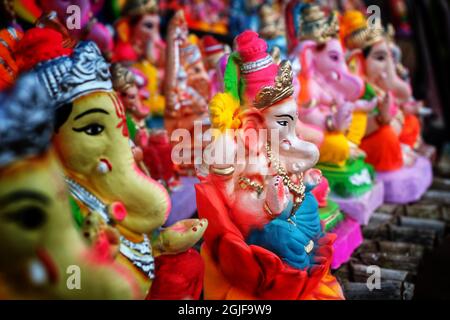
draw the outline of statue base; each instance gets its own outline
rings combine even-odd
[[[431,185],[433,176],[431,162],[427,158],[419,156],[414,164],[410,167],[404,167],[401,169],[391,172],[377,172],[377,180],[382,182],[384,185],[384,202],[395,204],[404,204],[416,201],[418,201]]]
[[[363,243],[363,238],[360,226],[358,222],[347,216],[344,221],[339,224],[336,228],[332,230],[332,233],[336,234],[337,236],[336,240],[333,246],[334,248],[333,257],[331,265],[331,269],[337,269],[343,264],[350,260],[352,253]]]
[[[323,222],[325,231],[328,232],[333,229],[341,222],[345,219],[345,218],[344,214],[340,211],[339,205],[335,202],[328,199],[327,202],[327,206],[322,208],[319,208],[319,212],[320,220]]]
[[[316,167],[321,170],[323,175],[327,178],[331,191],[336,195],[343,198],[352,198],[359,197],[370,191],[373,187],[375,172],[372,166],[364,162],[364,158],[360,158],[356,159],[348,159],[345,165],[341,166],[335,164],[323,163],[319,163]]]
[[[358,197],[346,198],[341,198],[337,196],[331,195],[330,198],[338,204],[340,208],[345,214],[349,216],[355,220],[361,225],[367,225],[373,212],[382,205],[384,201],[384,186],[382,182],[378,181],[374,184],[373,189]]]
[[[195,177],[181,177],[181,182],[180,187],[173,191],[170,196],[172,201],[172,206],[171,211],[165,224],[165,226],[169,226],[181,220],[191,218],[195,214],[197,210],[196,197],[195,184],[199,183],[199,180]]]

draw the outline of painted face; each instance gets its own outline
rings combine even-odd
[[[368,80],[384,90],[393,92],[397,99],[408,101],[411,95],[411,89],[407,82],[403,81],[397,74],[395,63],[390,49],[388,45],[387,41],[381,41],[373,45],[366,59],[366,73]]]
[[[111,268],[112,265],[90,263],[88,250],[75,227],[71,216],[65,184],[62,178],[60,165],[54,152],[49,152],[41,157],[19,161],[0,171],[0,271],[0,291],[6,287],[7,297],[39,298],[131,298],[131,288],[125,279]],[[80,267],[82,274],[82,290],[69,290],[67,286],[68,268],[74,265]]]
[[[187,67],[186,69],[188,80],[188,85],[197,91],[200,95],[206,99],[209,98],[210,86],[210,80],[208,74],[202,61],[201,60]]]
[[[136,118],[141,119],[147,117],[150,111],[148,108],[144,107],[142,103],[140,94],[138,89],[137,86],[133,86],[129,88],[122,94],[121,95],[121,99],[127,110],[131,111]]]
[[[350,72],[346,63],[342,46],[338,39],[332,39],[326,43],[324,48],[314,50],[314,69],[323,76],[326,82],[333,90],[333,91],[342,96],[346,100],[354,101],[361,96],[364,85],[363,80],[354,75]]]
[[[144,43],[160,41],[159,28],[160,23],[160,19],[158,15],[150,14],[143,15],[133,29],[133,40]]]
[[[299,139],[296,133],[296,125],[298,117],[297,112],[297,106],[294,98],[290,97],[275,105],[265,109],[262,113],[265,120],[265,124],[268,130],[269,138],[272,146],[279,142],[279,156],[282,163],[290,173],[301,173],[312,167],[317,163],[319,156],[318,148],[313,144]],[[273,129],[277,130],[278,136],[272,136],[271,131]]]
[[[110,203],[117,201],[122,202],[126,207],[128,214],[122,224],[131,230],[141,233],[148,233],[163,224],[169,209],[170,203],[167,193],[163,187],[142,173],[136,165],[129,142],[124,109],[115,93],[94,93],[78,99],[74,101],[72,110],[67,120],[59,129],[54,138],[54,143],[62,161],[66,174],[87,188],[105,202]]]

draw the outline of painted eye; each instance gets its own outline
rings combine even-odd
[[[339,56],[335,54],[331,54],[330,57],[330,59],[336,62],[339,61]]]
[[[30,206],[23,208],[16,212],[7,215],[7,217],[10,221],[14,222],[24,229],[30,230],[37,229],[42,226],[45,222],[46,218],[45,212],[41,208],[33,206]]]
[[[288,121],[277,121],[277,123],[281,126],[286,127],[288,125]]]
[[[90,124],[84,127],[80,128],[74,128],[72,129],[76,132],[83,132],[89,135],[93,136],[98,135],[103,132],[104,128],[102,125],[94,123],[95,124]]]

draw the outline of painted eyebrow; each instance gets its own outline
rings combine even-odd
[[[294,118],[290,115],[288,114],[284,114],[282,115],[278,115],[274,116],[279,118],[282,117],[289,117],[293,122]]]
[[[7,205],[14,202],[22,200],[33,200],[39,202],[43,204],[47,204],[50,202],[50,198],[40,193],[34,191],[28,190],[21,190],[19,191],[13,192],[1,198],[0,199],[0,205],[3,206]]]
[[[89,114],[96,113],[101,113],[109,115],[109,114],[106,110],[99,108],[92,108],[94,109],[90,109],[78,115],[73,119],[76,120],[77,120]]]

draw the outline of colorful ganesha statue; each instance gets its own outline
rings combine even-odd
[[[114,250],[109,241],[104,241],[95,247],[89,248],[74,223],[69,204],[69,197],[62,175],[62,169],[57,155],[51,146],[51,138],[53,134],[53,113],[52,102],[45,89],[34,72],[20,77],[14,87],[0,93],[0,173],[0,299],[131,299],[140,297],[139,285],[130,272],[114,261],[111,254]],[[114,234],[110,233],[108,238],[113,238]]]
[[[302,8],[300,21],[299,44],[294,53],[301,63],[301,70],[299,77],[301,88],[298,101],[299,105],[299,115],[301,120],[322,130],[325,138],[320,146],[320,158],[318,167],[329,181],[333,199],[340,205],[342,210],[350,215],[362,224],[366,224],[374,210],[383,203],[383,185],[375,183],[373,167],[364,161],[365,153],[358,147],[365,134],[367,121],[367,113],[372,111],[376,104],[376,98],[369,101],[361,99],[364,91],[364,83],[361,78],[351,73],[346,64],[343,48],[338,37],[339,26],[337,16],[334,12],[327,16],[318,5],[307,5]]]
[[[354,71],[366,80],[364,98],[368,100],[378,98],[377,108],[371,112],[368,118],[366,132],[360,146],[366,154],[366,161],[374,166],[379,180],[383,182],[385,189],[385,202],[404,203],[418,200],[431,184],[432,174],[430,161],[416,153],[413,149],[415,142],[420,140],[420,123],[416,116],[407,111],[409,105],[412,101],[412,93],[410,84],[399,76],[389,43],[389,37],[379,22],[374,26],[369,26],[364,15],[357,11],[348,11],[343,15],[341,23],[341,39],[349,51],[349,64]]]
[[[121,100],[126,110],[127,124],[130,137],[135,145],[132,150],[141,149],[133,152],[140,154],[141,158],[136,161],[143,161],[144,166],[149,172],[153,179],[163,181],[169,189],[179,186],[180,182],[177,174],[175,165],[171,159],[172,147],[167,133],[164,129],[148,131],[144,121],[149,114],[149,110],[142,105],[142,94],[139,89],[136,75],[130,69],[119,63],[114,63],[111,68],[112,77],[114,90],[118,93]]]
[[[203,147],[203,142],[202,133],[209,125],[208,108],[208,104],[210,92],[210,80],[202,59],[201,51],[197,45],[190,42],[188,38],[188,30],[183,11],[177,11],[169,24],[167,44],[167,55],[165,79],[165,90],[166,106],[164,114],[164,125],[172,141],[172,136],[175,131],[181,129],[186,129],[190,136],[190,156],[184,156],[180,168],[183,174],[192,174],[194,166],[194,158]]]
[[[144,104],[153,114],[162,115],[164,110],[165,101],[162,94],[163,90],[162,86],[164,77],[166,46],[160,35],[160,18],[158,14],[158,3],[154,0],[127,0],[122,10],[121,17],[118,21],[115,26],[117,32],[118,38],[114,51],[113,61],[120,62],[129,63],[142,72],[148,78],[147,89],[149,94],[148,98],[144,100]]]
[[[72,1],[60,0],[50,0],[42,1],[34,0],[30,1],[22,0],[15,0],[14,7],[18,15],[31,23],[35,23],[37,19],[44,15],[51,14],[55,14],[57,18],[62,24],[67,25],[75,23],[79,18],[80,28],[70,28],[70,35],[78,40],[88,40],[96,42],[103,53],[110,56],[113,51],[113,36],[107,27],[96,19],[95,15],[99,13],[104,4],[105,0],[76,0]],[[78,11],[70,10],[69,6],[75,6],[79,9],[79,15],[75,19],[73,14],[78,12]]]
[[[215,96],[210,104],[211,122],[216,139],[205,149],[205,154],[220,154],[221,150],[227,155],[224,159],[214,158],[202,168],[207,174],[197,186],[197,200],[199,216],[208,219],[209,224],[202,250],[206,268],[203,296],[207,299],[343,299],[342,291],[329,269],[332,256],[334,235],[324,233],[319,217],[317,202],[310,190],[319,183],[321,174],[318,170],[307,170],[314,166],[319,156],[318,149],[314,144],[300,140],[296,134],[297,108],[294,96],[292,68],[288,62],[282,62],[278,67],[267,52],[267,43],[252,31],[246,31],[235,39],[236,51],[230,56],[225,73],[225,92]]]
[[[199,254],[191,248],[201,237],[207,225],[207,221],[195,219],[181,221],[174,225],[164,229],[159,228],[166,222],[171,204],[168,194],[164,187],[146,175],[138,166],[131,149],[124,108],[119,98],[113,90],[109,66],[101,55],[97,46],[92,42],[80,42],[73,50],[61,48],[61,40],[52,29],[32,29],[27,32],[33,40],[40,35],[42,41],[35,41],[33,49],[35,60],[40,60],[35,69],[53,99],[56,112],[56,124],[53,142],[57,152],[63,163],[65,177],[82,221],[86,219],[86,211],[95,209],[105,222],[115,227],[120,233],[119,253],[117,260],[133,272],[140,285],[142,298],[148,293],[148,298],[198,298],[200,294],[203,265]],[[126,213],[125,217],[111,210],[121,206]],[[26,33],[22,41],[24,46],[29,46]],[[187,269],[180,270],[180,264]]]

